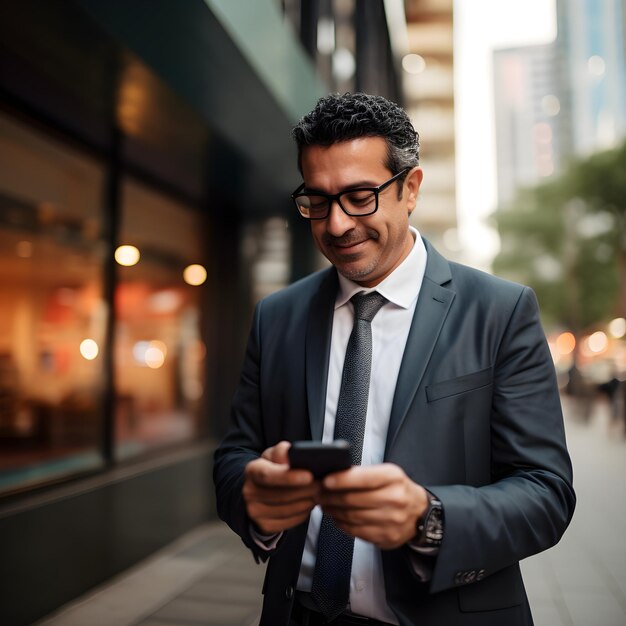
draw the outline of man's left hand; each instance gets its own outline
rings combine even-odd
[[[426,489],[411,480],[400,467],[394,464],[386,463],[372,466],[354,466],[348,470],[331,474],[324,479],[320,502],[324,513],[331,516],[338,527],[348,534],[370,542],[382,549],[391,549],[399,547],[415,536],[417,520],[425,513],[428,503]]]

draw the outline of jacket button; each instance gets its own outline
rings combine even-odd
[[[287,586],[285,589],[285,597],[287,600],[291,600],[294,596],[294,587],[292,586]]]

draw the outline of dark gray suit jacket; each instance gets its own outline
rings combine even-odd
[[[532,290],[446,260],[426,241],[428,257],[426,271],[403,357],[392,408],[384,461],[399,464],[412,479],[440,497],[445,512],[445,536],[429,582],[421,582],[411,568],[405,548],[382,552],[387,601],[403,626],[419,625],[475,626],[530,625],[532,620],[518,565],[520,560],[556,544],[567,526],[575,506],[570,459],[566,450],[561,409],[552,362],[539,319],[537,303]],[[280,440],[322,439],[332,320],[338,283],[334,267],[312,275],[261,301],[256,308],[241,378],[232,407],[233,426],[216,452],[214,472],[219,513],[260,560],[268,557],[252,540],[241,491],[245,464]],[[286,532],[270,558],[263,590],[265,597],[261,626],[286,626],[289,622],[307,524]]]

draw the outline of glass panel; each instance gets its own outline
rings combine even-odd
[[[103,245],[101,231],[101,202],[104,172],[96,162],[0,113],[0,321],[0,493],[20,488],[101,465],[101,414],[102,350],[107,310],[102,299]]]
[[[286,286],[289,280],[291,256],[291,239],[287,221],[283,218],[273,217],[257,222],[247,222],[244,229],[244,234],[241,247],[244,262],[251,267],[252,287],[252,297],[253,303]]]
[[[116,396],[116,456],[123,459],[160,446],[191,439],[200,433],[200,408],[203,398],[205,345],[201,338],[202,313],[200,303],[206,271],[202,261],[202,239],[203,225],[200,214],[128,178],[123,185],[123,211],[121,235],[122,250],[118,247],[119,279],[115,299],[117,321],[114,353]]]

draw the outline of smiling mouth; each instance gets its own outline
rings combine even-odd
[[[337,247],[342,248],[348,248],[353,247],[359,245],[363,243],[368,240],[362,240],[358,241],[354,241],[342,243],[337,243],[333,244]]]
[[[333,247],[338,250],[339,254],[355,253],[364,244],[369,240],[366,239],[358,241],[354,242],[338,243],[333,244]]]
[[[360,231],[353,230],[339,237],[334,237],[327,233],[324,234],[321,243],[329,250],[334,250],[339,255],[345,256],[358,254],[365,245],[370,241],[375,241],[379,238],[379,233],[373,229],[368,228]]]

